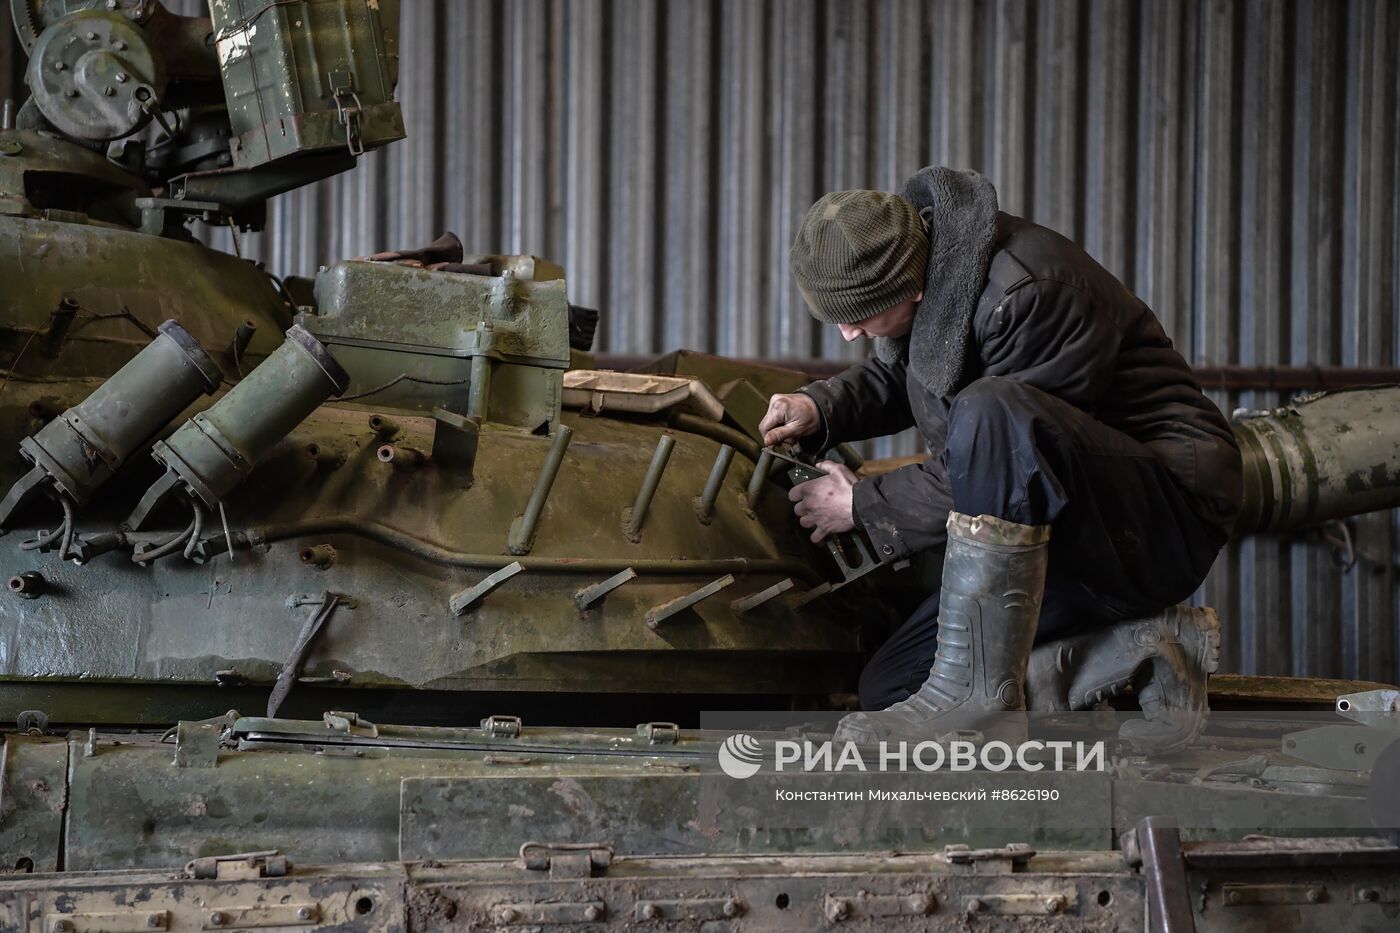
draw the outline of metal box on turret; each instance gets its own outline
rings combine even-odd
[[[354,4],[297,3],[276,5],[258,0],[212,0],[210,7],[219,66],[232,128],[231,144],[234,166],[243,169],[298,155],[346,149],[353,155],[406,136],[401,109],[393,99],[397,67],[397,2]]]

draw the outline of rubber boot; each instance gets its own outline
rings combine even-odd
[[[868,743],[884,740],[931,739],[956,731],[978,730],[986,740],[1025,741],[1025,716],[1006,716],[1008,712],[1025,711],[1024,682],[1041,605],[1048,552],[1049,526],[1029,526],[986,515],[974,517],[952,511],[947,522],[948,540],[944,558],[936,656],[927,680],[913,695],[883,711],[851,714],[840,721],[834,739]]]
[[[1088,709],[1133,685],[1146,719],[1124,722],[1119,735],[1139,752],[1163,754],[1181,750],[1201,734],[1208,714],[1207,690],[1208,676],[1219,668],[1220,622],[1213,608],[1171,607],[1151,616],[1117,623],[1104,628],[1041,645],[1032,654],[1027,676],[1028,707],[1040,711]]]

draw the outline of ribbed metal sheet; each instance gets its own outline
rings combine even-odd
[[[811,323],[787,272],[786,251],[806,207],[826,190],[845,187],[896,188],[907,174],[928,162],[980,169],[997,183],[1003,206],[1072,235],[1152,305],[1187,358],[1200,363],[1396,365],[1400,170],[1400,5],[1391,0],[944,0],[688,0],[514,0],[406,1],[400,86],[411,138],[365,159],[359,171],[276,202],[268,232],[244,245],[277,272],[309,272],[333,258],[423,242],[451,228],[473,249],[532,252],[563,259],[575,301],[604,309],[598,349],[634,353],[691,347],[730,355],[857,357],[861,351]],[[1201,595],[1226,618],[1229,670],[1397,679],[1396,515],[1383,513],[1351,522],[1358,564],[1345,574],[1316,536],[1260,536],[1228,549]],[[1217,399],[1223,408],[1273,406],[1280,399],[1256,394]],[[909,438],[879,445],[881,454],[910,451]]]

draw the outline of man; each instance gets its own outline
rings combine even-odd
[[[1168,714],[1204,704],[1204,682],[1218,655],[1218,625],[1209,611],[1163,610],[1189,597],[1205,577],[1241,504],[1240,456],[1227,420],[1202,392],[1150,309],[1075,244],[1048,229],[1001,212],[991,183],[978,173],[927,167],[908,181],[901,196],[860,190],[829,193],[810,209],[791,249],[791,268],[814,318],[838,327],[846,339],[875,338],[876,354],[840,375],[773,398],[761,427],[768,445],[796,440],[812,451],[917,426],[931,455],[926,461],[863,480],[836,463],[823,462],[827,475],[792,489],[796,514],[814,539],[862,527],[884,560],[944,547],[942,587],[879,649],[861,676],[860,697],[865,711],[844,718],[837,737],[868,742],[895,736],[936,736],[958,728],[997,732],[998,712],[1022,710],[1033,644],[1075,636],[1038,662],[1061,683],[1075,681],[1079,705],[1136,681],[1149,721],[1137,723],[1138,738],[1182,743],[1182,728]],[[1038,697],[1037,707],[1069,708],[1075,701]],[[1089,669],[1065,672],[1067,662]]]

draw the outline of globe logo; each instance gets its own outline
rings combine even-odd
[[[762,749],[759,741],[749,734],[739,733],[730,736],[722,744],[718,752],[718,759],[721,770],[731,778],[744,779],[751,777],[760,770],[762,759]]]

